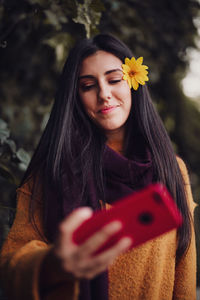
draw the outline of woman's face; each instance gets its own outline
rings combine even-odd
[[[96,53],[88,57],[82,61],[79,78],[79,95],[86,112],[90,118],[108,134],[114,132],[124,132],[124,127],[130,113],[132,101],[131,96],[131,91],[128,85],[127,81],[123,80],[122,64],[121,60],[112,54],[104,51],[97,51]]]

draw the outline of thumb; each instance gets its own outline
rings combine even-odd
[[[64,233],[68,235],[68,237],[72,235],[72,234],[83,222],[91,217],[93,213],[92,209],[89,207],[82,207],[75,210],[60,224],[60,228],[61,232],[66,232]]]

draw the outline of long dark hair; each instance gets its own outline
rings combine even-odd
[[[101,50],[111,53],[117,57],[123,62],[126,57],[131,57],[132,53],[128,47],[120,41],[114,37],[106,34],[100,34],[91,39],[85,39],[80,41],[71,51],[66,62],[60,79],[60,83],[48,123],[46,127],[21,184],[23,184],[31,177],[38,179],[34,180],[33,191],[32,204],[34,204],[34,192],[38,186],[42,187],[44,202],[44,228],[48,218],[50,218],[48,204],[53,206],[54,213],[61,215],[62,192],[63,188],[61,179],[63,172],[64,165],[67,169],[67,182],[72,186],[77,184],[80,197],[79,205],[85,205],[87,197],[87,184],[86,179],[89,173],[93,175],[99,200],[104,198],[104,181],[102,169],[102,155],[105,143],[105,138],[103,134],[88,117],[84,111],[78,95],[78,78],[81,64],[83,59]],[[132,147],[131,143],[132,137],[136,135],[140,136],[151,152],[154,175],[154,181],[159,181],[164,183],[168,188],[176,202],[184,218],[184,222],[182,226],[178,231],[178,241],[177,256],[180,257],[185,253],[189,245],[191,236],[191,219],[186,198],[183,180],[170,140],[159,116],[155,110],[146,86],[140,86],[136,92],[132,93],[133,102],[130,115],[127,124],[128,129],[126,133],[125,142],[125,155],[129,156]],[[55,201],[50,204],[48,200],[49,191],[55,192]],[[46,237],[51,240],[48,231],[46,231]],[[73,202],[68,205],[73,208]]]

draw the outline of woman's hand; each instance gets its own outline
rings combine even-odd
[[[81,245],[76,245],[72,240],[72,236],[74,231],[80,226],[82,222],[91,217],[92,213],[92,209],[84,207],[86,208],[80,208],[76,210],[72,213],[61,223],[58,238],[53,251],[56,256],[60,261],[62,269],[67,273],[71,273],[74,277],[79,278],[91,279],[100,273],[106,270],[107,268],[113,261],[117,256],[129,248],[131,244],[131,238],[123,238],[117,243],[112,247],[105,251],[95,256],[91,256],[107,239],[121,229],[122,224],[118,221],[115,221],[105,226],[99,231],[92,236],[85,242]]]

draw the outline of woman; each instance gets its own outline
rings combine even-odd
[[[165,300],[170,299],[195,299],[195,248],[194,233],[191,216],[194,207],[186,168],[181,158],[176,158],[169,139],[160,119],[153,106],[145,82],[148,80],[146,66],[142,66],[142,59],[135,61],[130,50],[121,42],[109,35],[101,34],[92,39],[79,42],[71,51],[64,67],[54,105],[46,128],[18,191],[18,207],[15,221],[2,250],[1,268],[10,299],[131,299]],[[174,230],[141,246],[127,252],[132,242],[130,238],[124,237],[110,249],[96,256],[90,256],[100,245],[121,228],[121,224],[116,221],[109,224],[80,246],[76,246],[72,241],[73,232],[82,222],[91,216],[93,210],[110,206],[117,199],[157,181],[163,182],[168,188],[176,202],[184,218],[184,223],[178,231]],[[142,71],[142,77],[136,75],[131,68],[135,66],[136,71]]]

